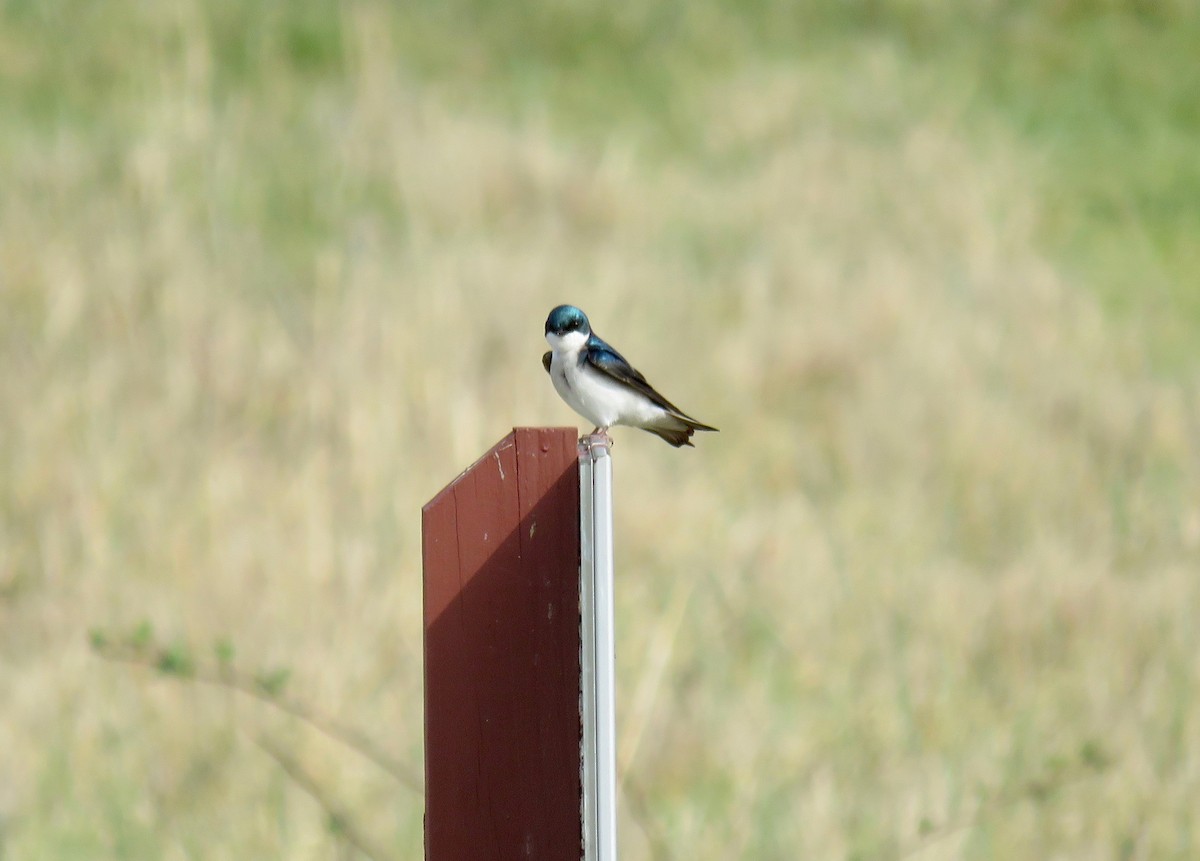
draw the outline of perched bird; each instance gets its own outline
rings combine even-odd
[[[545,336],[552,349],[544,354],[542,361],[558,393],[566,403],[596,426],[593,432],[605,434],[614,424],[637,427],[657,435],[675,447],[692,444],[690,438],[695,431],[715,431],[719,429],[699,422],[681,411],[655,390],[627,360],[593,332],[584,311],[572,305],[559,305],[551,311],[545,323]]]

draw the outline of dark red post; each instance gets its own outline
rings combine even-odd
[[[578,859],[582,849],[580,763],[579,472],[575,428],[518,428],[509,434],[423,508],[425,686],[426,860],[431,861],[508,861],[512,859]]]

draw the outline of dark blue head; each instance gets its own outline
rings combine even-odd
[[[585,337],[590,335],[590,324],[584,312],[577,307],[570,305],[559,305],[550,312],[545,324],[545,332],[547,336],[554,335],[560,338],[574,332],[582,333]]]

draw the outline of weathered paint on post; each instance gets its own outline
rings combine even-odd
[[[514,430],[423,508],[425,683],[426,858],[430,861],[482,861],[523,858],[569,859],[581,856],[579,534],[579,476],[575,428],[522,428]]]

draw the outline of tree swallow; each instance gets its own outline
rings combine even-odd
[[[559,305],[551,311],[545,323],[545,336],[552,349],[544,354],[542,362],[560,396],[574,410],[596,425],[593,433],[605,434],[614,424],[637,427],[657,435],[675,447],[692,446],[690,438],[695,431],[715,431],[719,429],[701,423],[681,411],[655,390],[627,360],[593,332],[584,311],[570,305]]]

